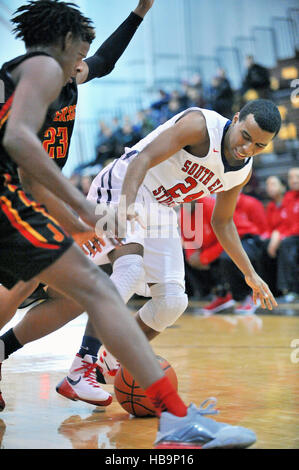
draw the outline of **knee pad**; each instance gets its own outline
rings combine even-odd
[[[175,322],[184,312],[188,304],[188,298],[184,291],[183,287],[177,283],[167,283],[163,284],[156,284],[150,288],[152,296],[152,299],[147,302],[139,311],[139,315],[142,321],[148,326],[154,330],[160,332],[164,331],[168,327],[175,323]]]
[[[113,282],[125,303],[129,302],[128,301],[137,290],[141,279],[144,279],[145,274],[144,269],[143,261],[143,257],[139,255],[125,255],[118,258],[114,263],[113,268],[113,272],[110,278]]]

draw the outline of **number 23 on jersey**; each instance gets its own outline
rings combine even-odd
[[[57,129],[54,127],[50,127],[45,131],[44,136],[43,147],[50,157],[56,159],[65,158],[68,148],[69,143],[68,134],[68,127],[58,127]]]

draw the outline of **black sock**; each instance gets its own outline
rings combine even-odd
[[[0,337],[0,340],[3,341],[4,345],[4,359],[6,359],[13,353],[19,349],[23,347],[24,346],[20,344],[13,331],[13,329],[10,329]]]
[[[100,348],[102,343],[96,338],[89,336],[84,335],[82,342],[81,347],[78,354],[82,357],[86,354],[88,354],[94,357],[98,357],[98,352]]]

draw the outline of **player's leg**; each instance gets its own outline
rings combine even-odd
[[[3,343],[5,348],[5,355],[4,359],[8,359],[10,355],[30,342],[41,338],[55,331],[84,312],[80,305],[56,292],[49,288],[49,298],[43,302],[30,309],[20,322],[1,336],[0,339]],[[81,400],[99,406],[106,406],[110,404],[112,400],[111,395],[106,391],[102,389],[96,381],[95,370],[90,367],[98,359],[93,360],[90,350],[88,355],[87,353],[82,357],[77,355],[74,360],[70,371],[59,386],[59,393],[68,398],[74,400]]]
[[[175,237],[166,239],[162,238],[150,238],[145,240],[144,255],[144,263],[146,275],[146,279],[150,287],[150,291],[151,299],[137,312],[136,317],[137,323],[150,341],[174,323],[183,313],[187,307],[188,301],[184,288],[184,262],[180,238],[176,235]],[[115,375],[119,367],[118,358],[113,357],[106,345],[101,348],[100,352],[99,363],[103,370],[101,376],[98,372],[98,380],[102,383],[113,383]]]
[[[26,282],[21,281],[14,286],[11,290],[6,289],[3,285],[0,285],[0,303],[1,307],[0,312],[0,330],[9,322],[14,315],[20,304],[35,290],[38,285],[37,281],[33,279],[32,281]]]
[[[92,322],[88,319],[81,345],[71,365],[67,375],[59,383],[56,388],[57,392],[68,398],[74,398],[74,393],[77,399],[82,399],[91,403],[98,405],[103,396],[103,392],[98,383],[96,384],[91,380],[89,372],[91,363],[97,363],[99,350],[102,344],[96,333]],[[135,292],[140,279],[144,275],[143,262],[143,249],[142,245],[135,243],[130,243],[113,250],[108,256],[115,260],[112,274],[110,278],[113,282],[125,303],[128,301]],[[114,378],[115,373],[118,369],[118,361],[116,367],[111,367],[111,371],[107,370],[108,375]],[[100,362],[96,372],[102,383],[105,383],[102,376]],[[81,378],[79,385],[73,385]],[[107,395],[105,400],[107,403]]]
[[[73,246],[57,261],[40,274],[41,280],[73,298],[84,307],[89,314],[97,334],[115,356],[119,358],[124,366],[136,379],[155,405],[157,412],[161,416],[160,427],[156,442],[158,447],[172,446],[185,445],[192,445],[195,441],[198,446],[210,448],[221,447],[246,447],[255,441],[255,434],[251,431],[241,427],[220,423],[202,416],[202,412],[192,405],[188,409],[164,374],[145,336],[126,307],[109,277],[90,264],[87,259],[77,247]],[[69,268],[75,264],[78,268],[74,274]]]

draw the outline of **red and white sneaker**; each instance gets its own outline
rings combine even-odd
[[[96,370],[97,382],[104,384],[113,384],[114,382],[115,376],[120,367],[120,364],[118,360],[102,345],[99,351],[99,359],[97,362],[98,367]]]
[[[70,369],[68,376],[63,379],[56,387],[56,391],[65,397],[75,401],[79,400],[91,404],[98,406],[107,406],[111,404],[112,400],[111,394],[101,388],[96,378],[96,370],[98,367],[97,363],[93,361],[92,355],[85,355],[84,358],[77,354]]]
[[[0,392],[0,412],[4,410],[5,406],[5,402],[2,396],[1,389]],[[0,361],[0,383],[2,378],[1,373],[1,368],[2,364]]]
[[[256,310],[259,308],[260,304],[260,302],[258,298],[256,306],[253,301],[253,297],[249,295],[245,299],[235,310],[235,314],[242,315],[254,315]]]
[[[233,306],[235,303],[230,292],[226,296],[222,297],[217,297],[209,304],[200,310],[205,315],[209,315],[220,312],[221,311]]]

